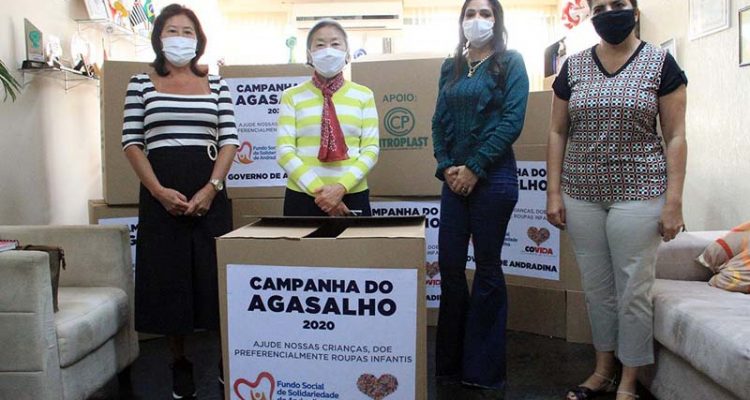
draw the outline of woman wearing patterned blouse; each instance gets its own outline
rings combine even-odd
[[[312,79],[283,92],[278,123],[277,144],[277,161],[288,174],[288,180],[284,203],[284,215],[305,216],[340,216],[350,214],[371,215],[371,211],[366,176],[377,162],[379,151],[378,118],[372,91],[364,86],[344,80],[342,71],[349,59],[347,35],[342,26],[334,20],[326,19],[320,21],[309,31],[307,39],[308,63],[314,67]]]
[[[592,48],[571,56],[564,64],[553,86],[555,93],[548,146],[548,221],[561,229],[567,228],[573,241],[586,297],[596,355],[596,369],[586,381],[568,392],[567,399],[587,399],[605,391],[617,391],[617,400],[635,398],[637,368],[654,362],[651,288],[654,283],[656,250],[660,240],[669,241],[683,228],[682,197],[687,148],[685,136],[686,77],[670,54],[659,48],[639,40],[633,31],[639,16],[636,0],[589,0],[593,24],[602,41]],[[616,384],[616,359],[623,365],[620,383]],[[657,119],[661,123],[662,135],[657,134]]]
[[[156,54],[152,72],[133,76],[129,82],[125,104],[122,144],[127,158],[141,181],[139,204],[139,229],[136,257],[135,322],[137,331],[168,335],[173,356],[173,398],[178,399],[195,395],[192,374],[192,365],[184,356],[184,336],[199,328],[217,330],[219,326],[217,267],[214,239],[231,230],[231,210],[222,184],[233,160],[238,144],[232,102],[227,85],[220,77],[207,74],[197,63],[206,46],[206,38],[194,13],[190,9],[174,4],[164,8],[153,24],[152,45]]]
[[[506,381],[506,340],[507,300],[505,281],[501,265],[501,253],[507,226],[518,197],[516,166],[512,145],[522,131],[528,98],[529,84],[523,59],[519,53],[506,49],[507,35],[505,30],[503,9],[497,0],[469,0],[464,3],[459,19],[460,33],[456,55],[443,63],[439,84],[439,92],[432,124],[432,134],[437,164],[436,177],[445,182],[442,189],[439,240],[439,267],[441,275],[441,297],[436,346],[436,372],[441,391],[452,391],[454,384],[462,383],[478,389],[488,396],[502,396]],[[470,296],[465,275],[468,245],[471,237],[474,245],[476,264],[476,273]],[[447,397],[464,398],[462,394],[445,392]]]

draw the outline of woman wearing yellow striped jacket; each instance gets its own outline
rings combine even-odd
[[[371,215],[366,177],[377,161],[379,150],[378,118],[372,91],[366,87],[344,79],[342,71],[349,59],[347,33],[337,21],[325,19],[318,22],[310,31],[307,38],[308,62],[315,70],[311,79],[295,87],[289,88],[282,94],[278,124],[277,147],[277,161],[288,174],[288,181],[284,204],[284,215],[295,216],[338,216],[352,214]]]

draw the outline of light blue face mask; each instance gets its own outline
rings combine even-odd
[[[197,40],[180,36],[164,37],[162,40],[163,52],[167,60],[173,65],[177,67],[181,67],[187,65],[196,56]]]

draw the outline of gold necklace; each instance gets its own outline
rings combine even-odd
[[[492,52],[477,63],[473,66],[471,64],[467,56],[468,73],[467,75],[469,79],[473,76],[476,71],[481,65],[481,64],[494,55],[494,52]]]

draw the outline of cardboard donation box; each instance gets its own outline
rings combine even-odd
[[[278,400],[305,399],[426,399],[426,333],[424,295],[424,218],[300,218],[264,217],[217,239],[223,350],[225,366],[226,399],[264,398]]]
[[[223,66],[220,70],[220,75],[226,80],[232,96],[240,144],[237,154],[227,177],[226,183],[229,198],[238,198],[263,197],[261,198],[283,197],[287,179],[285,171],[276,162],[276,147],[277,123],[282,92],[311,78],[312,70],[303,64],[276,65]]]
[[[369,61],[359,61],[352,64],[352,80],[369,88],[373,91],[380,121],[380,153],[378,162],[367,178],[372,196],[432,196],[440,194],[441,183],[435,177],[436,162],[433,156],[433,148],[431,132],[431,123],[437,97],[439,76],[443,58],[427,58],[423,59],[400,59]]]
[[[121,144],[124,115],[124,107],[127,88],[131,76],[152,70],[148,63],[138,62],[108,61],[103,64],[103,74],[101,80],[101,97],[102,109],[101,116],[102,144],[103,148],[102,155],[103,192],[106,203],[110,205],[128,205],[137,204],[139,200],[139,193],[140,181],[124,155]]]
[[[283,203],[285,201],[281,198],[236,198],[231,200],[232,207],[233,229],[237,229],[257,219],[258,216],[283,216]]]

